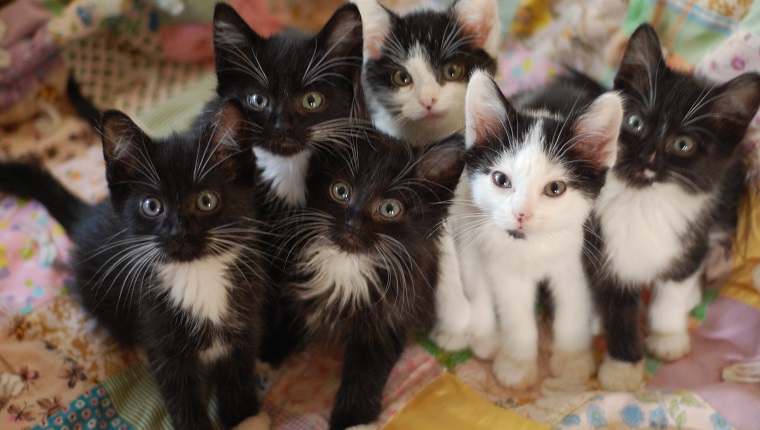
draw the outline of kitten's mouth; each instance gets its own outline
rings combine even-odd
[[[527,237],[526,236],[524,232],[519,230],[507,230],[507,233],[512,237],[516,239],[520,239],[523,240]]]
[[[286,156],[293,155],[303,150],[304,146],[298,140],[288,137],[274,137],[267,142],[265,149],[277,155]]]

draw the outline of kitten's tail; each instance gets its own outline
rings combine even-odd
[[[74,224],[81,219],[83,215],[91,206],[69,191],[48,171],[35,165],[17,162],[5,162],[0,164],[0,191],[37,200],[43,204],[54,218],[69,232]]]
[[[67,81],[66,91],[70,101],[79,116],[90,124],[96,131],[101,132],[102,130],[102,112],[89,100],[81,93],[81,89],[79,85],[75,80],[72,73],[70,74]]]

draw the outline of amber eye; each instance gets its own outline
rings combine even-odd
[[[563,194],[566,190],[566,184],[561,181],[556,181],[548,183],[545,187],[544,190],[545,195],[552,197],[558,197]]]
[[[202,191],[198,196],[196,200],[196,207],[201,211],[205,212],[209,212],[213,210],[217,207],[219,202],[219,198],[217,194],[213,192],[209,191]]]
[[[142,200],[140,207],[142,213],[149,218],[153,218],[159,216],[163,211],[163,204],[159,198],[150,196]]]
[[[412,78],[405,69],[399,69],[394,72],[392,76],[392,80],[393,84],[399,87],[409,86],[412,82]]]
[[[687,136],[680,136],[671,143],[669,147],[671,153],[678,156],[684,157],[689,156],[693,153],[697,146],[694,140]]]
[[[460,64],[451,62],[445,65],[443,71],[444,71],[443,76],[445,80],[451,81],[455,81],[460,79],[463,75],[464,68]]]
[[[509,179],[506,174],[505,174],[501,172],[497,171],[492,174],[492,180],[495,185],[501,188],[511,188],[511,183]]]
[[[391,219],[397,217],[401,213],[402,209],[402,205],[398,200],[392,199],[384,200],[378,208],[378,211],[381,216],[387,219]]]
[[[626,122],[626,127],[632,132],[636,134],[641,134],[644,130],[644,122],[637,114],[632,114],[627,117]]]
[[[332,185],[331,190],[331,195],[334,200],[340,203],[345,203],[350,199],[351,189],[349,185],[343,182],[337,182]]]
[[[268,105],[268,99],[264,96],[258,93],[253,93],[248,96],[248,104],[255,110],[260,111],[265,109]]]
[[[303,98],[301,103],[303,108],[307,110],[315,110],[319,108],[323,104],[324,98],[322,94],[318,92],[308,92]]]

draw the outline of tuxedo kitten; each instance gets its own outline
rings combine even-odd
[[[760,103],[760,74],[748,73],[724,83],[709,82],[671,69],[666,65],[654,28],[645,24],[638,28],[630,39],[613,86],[625,96],[624,117],[620,135],[618,157],[595,208],[589,250],[593,255],[588,264],[606,336],[608,353],[599,371],[599,380],[606,390],[634,390],[643,379],[643,349],[639,324],[641,288],[653,284],[653,297],[649,310],[649,331],[643,345],[655,358],[674,361],[688,353],[690,346],[686,315],[700,302],[705,258],[712,241],[726,238],[735,224],[737,200],[743,189],[743,169],[740,142]]]
[[[259,247],[259,223],[254,219],[257,205],[255,160],[242,110],[236,103],[222,105],[200,136],[176,135],[154,140],[145,135],[124,113],[109,110],[99,117],[110,198],[92,206],[81,201],[45,171],[30,165],[12,163],[0,165],[0,189],[40,200],[65,227],[73,243],[74,290],[85,308],[125,347],[142,346],[147,354],[149,367],[163,395],[173,426],[179,429],[215,429],[206,411],[211,390],[216,392],[222,424],[228,428],[260,411],[253,368],[262,335],[261,307],[267,290]]]
[[[434,297],[438,266],[440,224],[447,213],[448,205],[463,168],[461,159],[462,137],[456,134],[425,147],[411,147],[390,137],[377,134],[354,141],[349,151],[345,148],[314,159],[308,174],[308,203],[305,209],[284,222],[282,232],[292,232],[291,253],[281,285],[287,324],[284,329],[290,333],[279,338],[285,342],[296,340],[302,345],[314,339],[337,341],[346,345],[341,381],[330,420],[330,429],[341,429],[374,421],[381,410],[382,392],[389,374],[407,343],[412,328],[429,329],[434,319]]]
[[[353,0],[361,11],[364,28],[364,62],[362,81],[373,121],[378,128],[387,133],[419,145],[439,139],[452,132],[462,130],[464,125],[464,97],[471,72],[476,68],[495,73],[500,37],[497,0],[459,0],[445,10],[418,9],[400,16],[382,6],[375,0]]]
[[[320,148],[344,145],[347,139],[356,132],[356,120],[366,117],[360,83],[362,55],[362,24],[358,9],[354,5],[346,4],[337,10],[318,34],[310,35],[290,31],[263,38],[252,30],[231,6],[220,3],[216,6],[214,18],[214,42],[216,55],[217,91],[220,101],[229,97],[237,98],[244,104],[256,155],[262,195],[266,195],[267,211],[300,207],[307,201],[304,178],[312,153]]]
[[[594,371],[591,343],[592,296],[583,268],[584,229],[595,201],[605,181],[606,173],[615,161],[617,140],[622,116],[622,99],[615,93],[606,94],[585,105],[581,103],[564,111],[547,109],[541,98],[516,108],[502,94],[495,82],[483,72],[476,72],[471,79],[466,97],[466,179],[460,184],[450,220],[457,247],[465,296],[459,303],[450,305],[455,319],[462,313],[470,316],[466,327],[458,327],[470,337],[473,352],[483,358],[494,358],[493,369],[497,380],[507,387],[521,389],[533,384],[537,377],[538,339],[535,306],[539,285],[545,284],[552,297],[554,308],[554,346],[549,368],[554,376],[584,383]]]

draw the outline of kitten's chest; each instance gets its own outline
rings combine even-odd
[[[310,157],[311,151],[305,150],[290,156],[282,156],[274,154],[261,148],[254,148],[254,152],[257,158],[256,163],[259,169],[262,182],[268,184],[270,189],[268,199],[276,198],[291,207],[303,207],[306,202],[306,189],[304,181]]]
[[[691,195],[684,192],[677,185],[658,183],[643,189],[629,189],[611,173],[600,196],[595,212],[600,224],[604,245],[605,258],[613,271],[621,280],[636,283],[645,283],[650,282],[670,269],[671,265],[686,252],[683,238],[689,229],[697,227],[698,221],[708,207],[710,196],[705,194]]]

